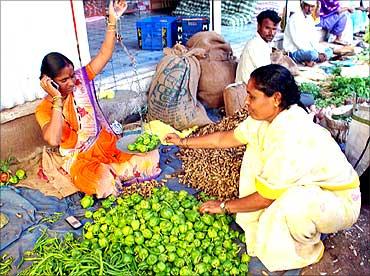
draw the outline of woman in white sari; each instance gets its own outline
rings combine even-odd
[[[205,136],[180,139],[176,134],[168,134],[167,141],[180,146],[195,148],[226,148],[247,145],[240,173],[239,198],[225,201],[214,200],[206,202],[200,207],[200,212],[217,213],[236,213],[236,221],[245,231],[248,254],[259,258],[270,271],[285,270],[299,268],[318,262],[323,255],[324,247],[320,239],[321,233],[332,233],[349,227],[355,223],[360,211],[360,196],[358,176],[328,131],[313,122],[299,102],[300,93],[291,73],[284,67],[272,64],[258,68],[253,72],[247,85],[247,94],[246,105],[250,116],[238,126],[235,130],[210,134]]]

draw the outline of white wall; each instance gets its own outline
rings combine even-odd
[[[39,85],[39,80],[40,68],[42,59],[47,53],[55,51],[60,52],[68,57],[74,64],[76,68],[80,67],[72,15],[71,3],[69,0],[57,1],[1,1],[1,109],[8,108],[43,97],[45,94]],[[76,21],[82,61],[84,66],[90,59],[85,19],[82,0],[73,0],[73,4]]]

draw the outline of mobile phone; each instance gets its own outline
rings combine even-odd
[[[73,216],[70,216],[65,219],[66,221],[72,228],[77,229],[81,227],[82,225],[82,223]]]
[[[59,86],[55,81],[51,80],[51,84],[55,89],[59,90]]]

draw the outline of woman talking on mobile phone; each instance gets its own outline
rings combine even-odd
[[[101,72],[111,57],[115,46],[116,22],[127,8],[127,2],[119,0],[114,3],[111,1],[109,7],[109,16],[105,38],[98,54],[85,66],[79,69],[75,70],[73,63],[65,56],[56,52],[49,53],[43,58],[41,68],[40,85],[47,95],[37,108],[35,114],[42,131],[43,138],[52,146],[59,146],[59,151],[64,160],[63,169],[69,173],[74,184],[79,190],[87,194],[95,194],[100,198],[117,192],[117,185],[123,180],[130,180],[134,178],[139,181],[151,179],[159,174],[159,154],[157,150],[140,156],[123,153],[116,148],[117,137],[111,129],[98,105],[97,105],[93,80],[95,76]]]

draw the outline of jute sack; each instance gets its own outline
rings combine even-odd
[[[270,56],[272,65],[273,64],[277,64],[281,65],[285,67],[290,71],[293,76],[297,76],[299,74],[299,70],[297,65],[289,56],[285,55],[283,51],[279,50],[274,50],[276,51],[272,52]]]
[[[246,96],[247,96],[245,84],[241,83],[234,83],[229,85],[224,89],[223,96],[224,99],[226,116],[228,117],[233,115],[236,111],[244,107],[245,103]]]
[[[182,45],[178,44],[171,48],[164,48],[164,56],[157,66],[155,74],[150,85],[148,97],[148,120],[159,120],[179,130],[186,129],[195,126],[203,126],[212,122],[207,115],[204,107],[197,99],[197,91],[200,74],[200,65],[197,57],[204,56],[204,50],[196,48],[189,51]]]
[[[229,43],[225,42],[224,38],[215,32],[211,31],[206,31],[202,32],[199,32],[192,36],[190,40],[188,40],[187,45],[190,49],[201,48],[205,50],[205,56],[200,57],[200,62],[201,72],[198,90],[198,98],[207,106],[211,108],[218,108],[224,106],[223,93],[224,88],[235,81],[236,70],[237,64],[236,59],[233,55],[232,49]]]

